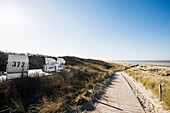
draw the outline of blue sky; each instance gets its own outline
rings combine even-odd
[[[56,56],[65,56],[63,55],[76,56],[86,58],[92,58],[106,60],[170,60],[170,0],[48,0],[11,0],[13,1],[5,0],[0,0],[0,50],[7,51],[24,53],[28,52]]]

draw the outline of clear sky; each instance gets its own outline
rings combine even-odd
[[[6,0],[0,0],[0,50],[5,51],[24,53],[28,52],[48,55],[59,56],[67,55],[72,56],[76,56],[86,58],[92,58],[106,60],[170,60],[170,0],[14,0],[10,1]]]

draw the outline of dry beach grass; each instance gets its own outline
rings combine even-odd
[[[11,80],[0,82],[0,112],[38,112],[42,113],[57,112],[62,112],[76,107],[84,103],[88,102],[91,95],[97,95],[99,92],[99,88],[106,84],[109,80],[114,71],[124,69],[124,66],[114,63],[107,63],[103,61],[97,60],[87,59],[83,59],[74,57],[70,57],[66,56],[68,57],[63,57],[67,63],[65,67],[66,71],[60,72],[60,73],[47,76],[42,76],[42,77],[35,75],[35,77],[24,78],[20,79]]]
[[[140,66],[140,68],[134,68],[127,70],[126,69],[126,73],[134,78],[137,82],[141,82],[144,86],[152,91],[155,95],[159,95],[159,84],[163,85],[162,86],[162,99],[164,103],[163,105],[165,109],[170,109],[170,69],[154,67],[152,66]]]

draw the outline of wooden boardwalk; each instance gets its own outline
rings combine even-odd
[[[117,72],[113,77],[111,83],[107,88],[105,93],[100,100],[99,99],[95,105],[95,110],[93,111],[88,111],[88,113],[144,113],[144,111],[137,98],[134,94],[131,88],[127,82],[122,75],[123,74],[125,74],[122,72]]]

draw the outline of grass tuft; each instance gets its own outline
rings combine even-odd
[[[161,84],[163,89],[162,94],[162,99],[164,103],[164,107],[167,109],[170,109],[170,76],[168,74],[170,71],[170,70],[161,68],[157,68],[153,67],[142,66],[141,68],[137,69],[138,68],[133,68],[125,71],[128,75],[132,76],[135,80],[142,83],[145,87],[149,89],[155,94],[158,96],[159,94],[159,84]]]
[[[42,76],[37,73],[31,77],[0,82],[0,111],[6,110],[6,105],[9,108],[7,112],[35,112],[46,113],[63,112],[67,110],[87,102],[90,101],[91,95],[97,95],[100,91],[101,86],[107,83],[114,71],[124,69],[124,66],[114,63],[108,63],[103,61],[88,59],[83,59],[74,57],[68,57],[63,57],[67,63],[64,68],[68,71],[63,71],[59,73],[51,75],[46,76]],[[19,96],[20,98],[15,99]]]

